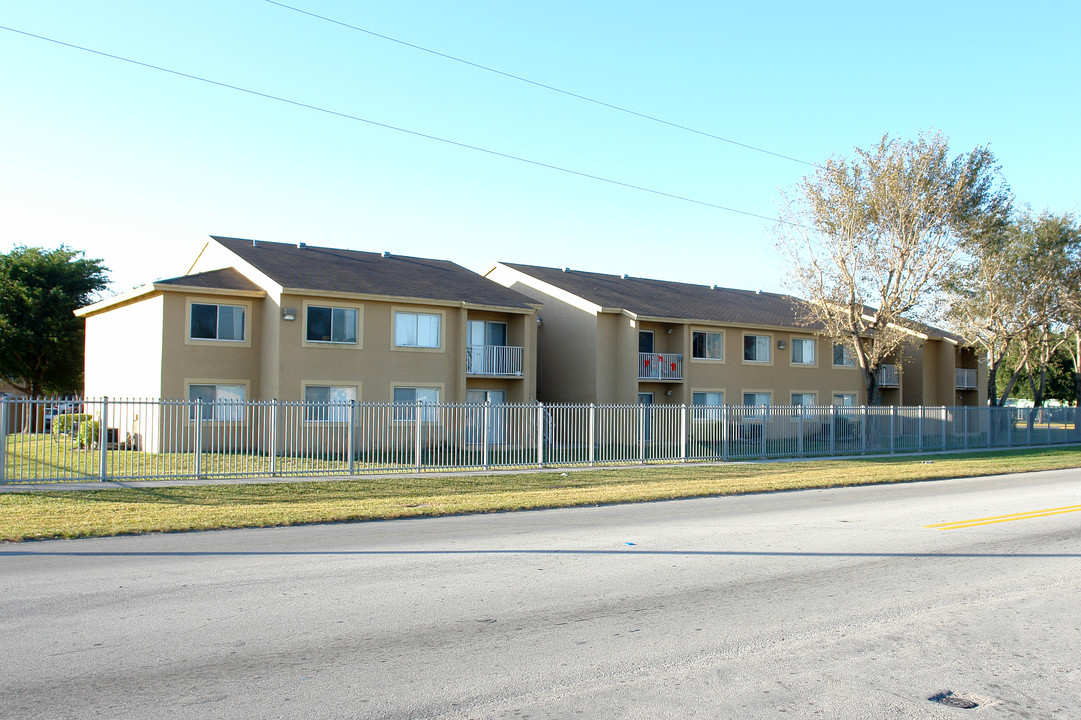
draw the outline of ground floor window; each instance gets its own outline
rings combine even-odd
[[[230,421],[235,421],[243,419],[244,410],[243,405],[246,394],[244,385],[230,384],[190,384],[189,389],[189,399],[192,403],[190,415],[191,419]]]
[[[720,419],[723,411],[721,407],[724,403],[723,392],[717,391],[701,391],[692,393],[692,404],[694,407],[694,419],[702,420],[711,419]]]
[[[393,401],[395,405],[395,420],[402,421],[411,421],[415,418],[417,402],[422,403],[422,412],[420,420],[424,422],[435,422],[437,418],[437,408],[431,406],[439,403],[439,388],[423,387],[395,387],[393,391]]]
[[[305,387],[306,417],[307,421],[345,422],[349,421],[349,403],[357,399],[356,386],[329,386],[309,385]]]
[[[856,393],[833,393],[833,406],[851,407],[856,405]]]

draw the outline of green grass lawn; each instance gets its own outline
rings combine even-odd
[[[855,460],[623,468],[444,477],[428,475],[278,483],[111,489],[80,491],[38,491],[0,495],[0,541],[118,535],[124,534],[357,521],[633,502],[811,488],[820,488],[1081,467],[1081,448],[1061,447],[949,455],[877,457]]]

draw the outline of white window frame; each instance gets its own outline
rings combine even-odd
[[[247,383],[238,381],[192,380],[186,381],[187,395],[190,406],[188,417],[191,421],[239,422],[244,420],[248,391]],[[196,399],[192,395],[193,388],[213,388],[213,398],[209,399],[200,406],[195,403]],[[197,408],[202,408],[199,418],[195,415]],[[235,393],[238,388],[240,393]]]
[[[304,301],[304,320],[302,330],[302,345],[307,346],[362,348],[363,344],[363,306],[348,304],[331,304],[315,301]],[[333,338],[333,325],[335,311],[351,311],[355,313],[354,322],[354,340],[350,341],[338,340],[314,340],[309,338],[309,315],[312,309],[331,310],[331,333]]]
[[[813,367],[817,366],[817,341],[815,338],[799,337],[794,336],[790,338],[790,361],[791,365],[801,367]],[[811,349],[811,361],[805,359],[796,361],[796,349],[797,343],[800,343],[801,348],[805,348],[808,343]],[[801,355],[805,354],[801,350]]]
[[[392,338],[392,348],[396,350],[419,351],[426,351],[431,352],[444,350],[445,340],[446,313],[442,311],[394,308],[392,312],[391,332]],[[420,338],[420,317],[433,317],[437,319],[436,331],[438,336],[436,344],[419,344]],[[417,324],[416,331],[417,344],[409,344],[400,342],[399,331],[399,319],[411,316],[415,318]]]
[[[725,333],[721,330],[708,330],[703,329],[699,330],[692,330],[691,335],[691,359],[694,361],[699,361],[719,363],[723,363],[725,360],[724,346],[725,342]],[[719,357],[701,356],[695,355],[695,341],[694,337],[699,334],[708,336],[713,335],[719,336],[719,345],[720,353]],[[708,347],[708,337],[705,345]]]
[[[772,349],[773,336],[770,334],[748,333],[743,333],[743,352],[742,356],[744,364],[767,365],[772,364],[773,360]],[[755,346],[757,351],[760,347],[764,347],[766,356],[764,359],[759,358],[751,359],[747,358],[747,338],[756,338]],[[760,343],[759,341],[765,341]]]
[[[305,422],[340,423],[349,422],[349,417],[347,405],[350,401],[354,403],[359,400],[359,387],[354,384],[341,384],[312,382],[303,384],[303,397],[305,404]],[[327,400],[313,400],[310,396],[309,390],[323,390],[327,390]]]

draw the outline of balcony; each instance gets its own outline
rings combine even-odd
[[[893,364],[882,364],[879,368],[877,376],[877,380],[879,387],[899,387],[899,379],[897,366]]]
[[[683,379],[682,372],[682,354],[666,353],[639,353],[638,368],[638,380],[678,381]]]
[[[521,377],[523,372],[523,348],[514,346],[470,345],[465,348],[467,352],[466,375],[500,376]]]
[[[955,370],[956,381],[955,383],[956,389],[976,389],[978,385],[977,369],[962,369],[960,368]]]

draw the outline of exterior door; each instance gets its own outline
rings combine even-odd
[[[507,324],[503,322],[482,321],[470,320],[467,326],[467,350],[470,354],[470,371],[477,374],[497,373],[504,374],[507,361],[504,349],[506,345],[507,333]]]
[[[643,406],[642,413],[642,430],[645,442],[649,442],[651,438],[651,408],[653,404],[654,396],[653,392],[638,392],[638,405]]]
[[[471,435],[474,442],[478,444],[483,443],[484,437],[484,415],[488,414],[488,445],[502,444],[504,436],[505,418],[506,390],[490,390],[476,389],[466,391],[466,402],[472,405],[485,406],[476,408],[470,412],[473,431]]]

